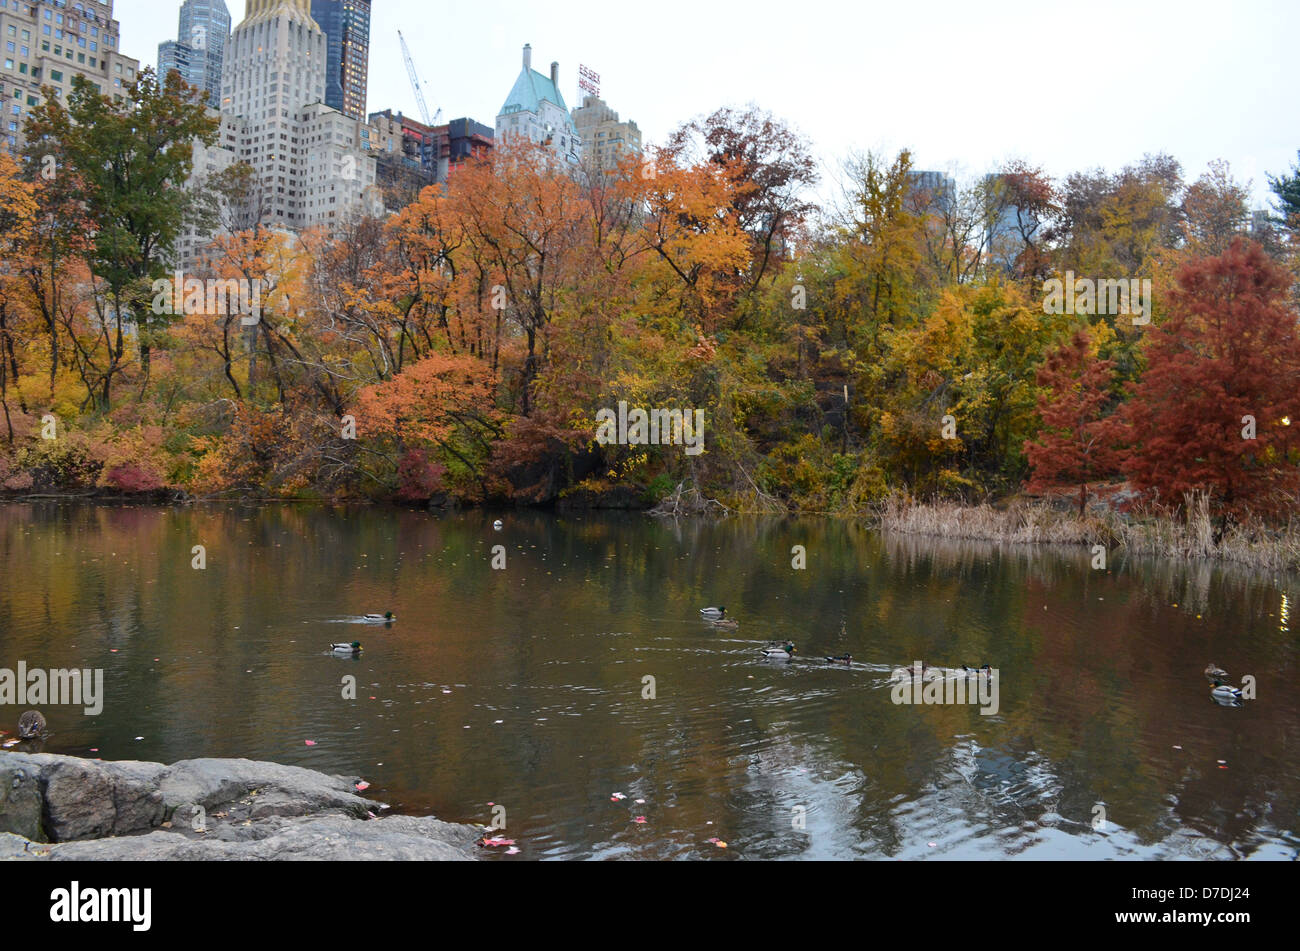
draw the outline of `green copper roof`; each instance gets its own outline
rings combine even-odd
[[[574,126],[561,93],[551,81],[549,77],[529,68],[523,68],[499,114],[504,115],[519,112],[528,112],[539,113],[541,100],[549,101],[558,107],[565,115],[569,128]]]

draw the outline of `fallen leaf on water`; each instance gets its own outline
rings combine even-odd
[[[648,820],[643,816],[638,816],[633,819],[633,823],[640,824],[645,824]]]
[[[636,799],[635,802],[637,804],[645,804],[646,800],[644,799]]]
[[[611,801],[619,801],[627,798],[622,792],[616,792],[611,795]]]
[[[485,837],[478,842],[481,847],[492,847],[515,846],[515,840],[501,837],[493,837],[491,838]]]
[[[505,854],[509,855],[518,854],[520,851],[520,849],[514,846],[512,846],[506,850]]]
[[[355,787],[358,791],[363,791],[369,788],[370,784],[363,780],[357,783]]]
[[[317,745],[316,741],[312,740],[305,740],[305,745],[310,747]]]

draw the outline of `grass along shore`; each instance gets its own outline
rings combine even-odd
[[[1084,514],[1046,502],[1018,498],[1001,507],[953,502],[921,502],[893,495],[880,506],[877,518],[883,532],[1018,544],[1101,545],[1133,555],[1189,559],[1215,559],[1260,569],[1281,570],[1300,568],[1300,527],[1292,520],[1277,526],[1251,521],[1227,525],[1216,544],[1214,523],[1205,496],[1190,499],[1182,518],[1141,510],[1123,514],[1110,507],[1089,510]]]

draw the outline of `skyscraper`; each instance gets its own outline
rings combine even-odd
[[[371,0],[311,0],[311,14],[327,36],[327,54],[325,104],[354,119],[365,120],[366,111]]]
[[[231,16],[223,0],[185,0],[180,9],[178,39],[159,44],[158,73],[161,81],[175,69],[188,84],[209,94],[208,102],[215,107],[220,103],[222,74],[226,45],[231,31]]]
[[[319,225],[333,230],[354,213],[368,209],[366,202],[375,183],[375,162],[370,153],[370,127],[362,120],[346,117],[323,102],[326,83],[326,36],[309,12],[309,0],[248,0],[246,17],[233,31],[227,50],[220,107],[229,132],[223,132],[223,145],[254,169],[258,221],[294,231]]]

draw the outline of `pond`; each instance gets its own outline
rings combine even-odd
[[[1111,560],[1099,571],[1089,549],[1039,549],[883,535],[856,523],[827,520],[660,521],[640,514],[464,513],[448,515],[374,507],[238,506],[150,507],[42,503],[0,505],[0,669],[103,669],[103,711],[91,717],[79,706],[47,706],[47,753],[167,762],[205,756],[262,759],[366,778],[371,795],[399,810],[488,825],[500,817],[526,858],[1294,858],[1300,843],[1300,758],[1287,747],[1300,733],[1295,634],[1288,626],[1297,580],[1197,562]],[[893,669],[913,663],[996,668],[997,704],[898,704]],[[1203,671],[1209,661],[1256,682],[1256,698],[1234,708],[1214,704]],[[798,649],[790,661],[763,658],[760,648],[788,637]],[[715,628],[698,611],[724,604],[737,627]],[[21,706],[0,705],[0,728],[14,734]],[[329,644],[359,640],[360,656],[331,656]],[[359,624],[359,615],[392,611],[395,624]],[[849,667],[822,659],[849,653]]]

